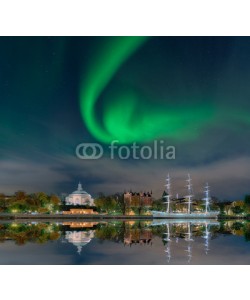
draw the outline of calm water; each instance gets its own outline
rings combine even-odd
[[[60,264],[125,264],[129,265],[138,264],[223,264],[250,264],[250,222],[232,221],[220,223],[215,221],[196,221],[192,222],[172,221],[136,221],[86,222],[42,223],[38,222],[20,223],[0,223],[0,264],[49,264],[53,265]]]

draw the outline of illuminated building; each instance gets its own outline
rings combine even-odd
[[[148,207],[152,206],[152,191],[151,193],[147,192],[139,192],[141,193],[134,192],[130,191],[132,192],[125,192],[124,195],[124,201],[126,206],[129,207],[142,207],[140,206]]]
[[[97,212],[92,209],[78,208],[71,208],[71,209],[67,211],[63,211],[63,214],[66,215],[81,214],[98,214]]]
[[[94,201],[90,194],[83,190],[82,187],[81,183],[78,184],[78,189],[72,193],[68,195],[65,199],[66,206],[67,205],[84,205],[95,206]]]

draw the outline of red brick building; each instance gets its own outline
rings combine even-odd
[[[140,192],[140,193],[129,191],[131,192],[125,192],[124,195],[124,202],[126,207],[151,207],[152,205],[152,192]]]

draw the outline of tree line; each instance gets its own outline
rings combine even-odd
[[[0,192],[0,212],[17,213],[30,213],[34,212],[41,213],[53,213],[71,208],[63,202],[57,195],[53,194],[49,195],[43,192],[31,193],[29,194],[24,191],[17,191],[11,196],[7,196]],[[129,214],[147,214],[151,210],[165,211],[166,207],[163,198],[153,200],[150,206],[146,205],[143,201],[131,201],[130,203],[124,200],[124,193],[117,193],[105,196],[103,193],[99,193],[99,196],[94,201],[95,205],[94,210],[100,213],[116,214],[120,214],[124,215]],[[250,216],[250,195],[246,195],[244,200],[231,202],[227,201],[213,203],[210,208],[212,210],[220,210],[220,216],[235,215]],[[202,200],[193,200],[193,210],[200,210],[204,209],[204,204]],[[173,211],[185,208],[186,203],[172,203],[171,208]],[[83,207],[89,208],[88,205]]]
[[[60,210],[61,201],[59,197],[53,194],[48,196],[46,193],[42,192],[33,193],[29,194],[23,191],[17,191],[14,195],[10,196],[6,196],[5,194],[0,193],[0,212],[18,213],[31,212],[46,213],[55,212]]]

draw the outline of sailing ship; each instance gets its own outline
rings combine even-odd
[[[164,196],[163,197],[165,201],[166,207],[166,212],[160,211],[152,211],[153,218],[166,218],[175,219],[179,218],[184,219],[217,219],[218,215],[219,215],[219,211],[211,211],[209,207],[211,203],[211,198],[209,194],[210,192],[208,182],[205,186],[204,191],[205,197],[202,199],[205,203],[205,211],[201,212],[192,211],[191,208],[193,196],[192,179],[188,173],[187,185],[186,186],[188,191],[187,195],[183,198],[171,199],[171,179],[168,173],[166,180]],[[178,200],[183,203],[188,205],[187,206],[186,212],[179,212],[171,211],[171,202],[175,202],[173,201]]]

